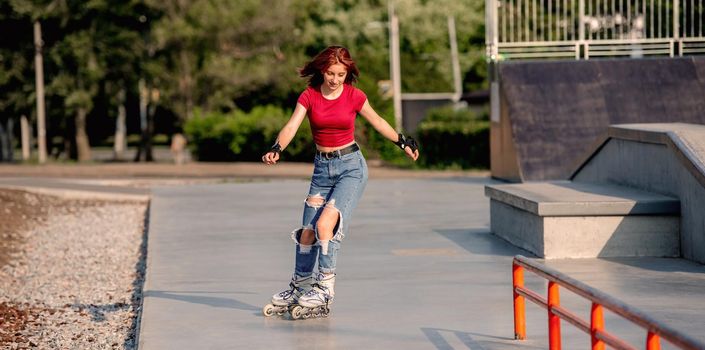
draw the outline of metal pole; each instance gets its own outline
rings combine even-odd
[[[581,46],[584,43],[585,39],[585,20],[584,22],[585,16],[585,0],[579,0],[579,10],[578,8],[579,14],[579,29],[578,34],[579,36],[578,41]]]
[[[524,287],[524,268],[517,264],[513,264],[513,292],[514,314],[514,319],[515,339],[522,340],[526,339],[525,304],[525,298],[516,292],[516,287]]]
[[[673,5],[673,38],[677,40],[680,38],[679,27],[679,14],[680,16],[679,9],[679,0],[674,0]]]
[[[393,94],[393,98],[395,122],[395,128],[397,132],[402,132],[402,112],[401,89],[400,57],[399,48],[399,28],[398,19],[395,13],[393,1],[390,0],[388,9],[389,13],[390,35],[390,65]]]
[[[493,51],[492,44],[493,46],[492,37],[493,33],[492,32],[491,9],[492,0],[485,0],[485,21],[486,25],[485,32],[485,38],[486,58],[492,59],[492,49]]]
[[[46,162],[47,155],[46,138],[45,107],[44,84],[43,64],[42,51],[43,44],[41,36],[41,26],[38,20],[34,22],[34,34],[35,56],[35,71],[36,93],[37,119],[37,129],[38,149],[39,163],[42,164]]]
[[[462,87],[460,67],[459,62],[457,42],[456,33],[456,28],[455,21],[453,16],[448,16],[448,22],[449,40],[450,44],[452,65],[454,85],[454,90],[455,92],[453,98],[454,102],[458,102],[462,95]]]
[[[648,331],[647,335],[646,346],[647,350],[660,350],[660,339],[658,335],[654,333]]]
[[[116,124],[114,140],[114,159],[119,160],[123,158],[126,147],[126,110],[125,106],[126,92],[122,87],[118,93],[118,112],[116,120]]]
[[[30,130],[28,118],[23,114],[20,119],[21,130],[22,152],[22,157],[24,161],[29,160],[30,156]]]
[[[501,3],[497,0],[488,0],[487,4],[491,4],[491,25],[492,35],[491,37],[493,50],[492,55],[493,59],[498,59],[499,49],[499,34],[498,7]],[[506,34],[506,29],[504,41],[507,41]],[[503,16],[503,20],[505,21],[505,27],[506,25],[506,20]],[[507,2],[504,7],[508,7],[508,3]]]
[[[512,3],[508,10],[511,15],[509,19],[509,39],[504,41],[505,42],[514,42],[515,35],[514,32],[514,25],[516,21],[515,20],[516,7],[514,3]],[[509,1],[507,1],[507,5],[509,6]],[[492,0],[487,0],[490,1],[494,1]]]
[[[552,36],[553,32],[552,13],[552,0],[548,0],[548,10],[547,23],[548,41],[552,41],[553,35]]]
[[[548,303],[547,307],[548,313],[549,342],[549,350],[561,350],[561,339],[560,320],[559,316],[553,313],[553,307],[560,306],[559,293],[559,286],[556,282],[548,281]]]
[[[591,323],[590,325],[592,350],[605,350],[605,343],[601,340],[596,337],[597,331],[604,331],[604,325],[603,310],[602,305],[596,303],[592,303],[591,312]]]
[[[502,6],[501,2],[497,2],[497,6],[495,6],[494,11],[495,15],[494,16],[497,24],[496,26],[499,30],[499,11],[496,7],[501,7],[503,11],[502,12],[502,29],[501,34],[498,29],[495,36],[504,42],[508,41],[507,23],[510,19],[509,4],[507,0]],[[486,0],[486,6],[496,3],[492,0]],[[491,23],[490,21],[485,23]]]
[[[533,41],[538,41],[538,28],[539,26],[537,22],[538,15],[537,14],[537,9],[538,5],[536,0],[532,0],[531,4],[533,5],[532,10],[533,8],[532,23]]]

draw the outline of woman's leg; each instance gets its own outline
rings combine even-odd
[[[316,163],[312,180],[309,191],[304,203],[302,223],[302,227],[294,232],[292,237],[296,243],[296,274],[303,276],[309,276],[313,274],[314,268],[320,251],[317,241],[315,231],[315,226],[322,209],[326,202],[326,197],[332,188],[322,178],[320,168],[318,163]]]
[[[368,176],[366,163],[360,152],[356,152],[336,161],[333,167],[337,176],[335,183],[331,191],[315,225],[318,243],[320,250],[318,261],[319,272],[326,274],[335,273],[337,254],[340,247],[340,243],[348,229],[348,222],[366,186]]]

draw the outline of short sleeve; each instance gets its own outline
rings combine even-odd
[[[301,104],[306,110],[310,110],[311,100],[311,96],[310,89],[308,88],[302,92],[299,97],[297,101],[297,103]]]
[[[367,97],[365,93],[361,90],[357,88],[354,88],[352,97],[354,107],[356,112],[359,112],[362,108],[367,100]]]

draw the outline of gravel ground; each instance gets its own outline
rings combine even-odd
[[[0,190],[0,299],[0,349],[136,349],[137,317],[141,303],[146,252],[145,219],[147,212],[147,202],[121,202],[70,200],[12,190]]]

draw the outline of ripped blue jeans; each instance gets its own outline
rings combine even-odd
[[[335,272],[337,256],[341,241],[347,232],[352,212],[361,196],[367,183],[368,175],[368,167],[362,154],[359,150],[348,154],[328,159],[324,156],[317,154],[314,160],[314,170],[308,195],[304,204],[302,228],[296,230],[292,233],[292,237],[296,243],[296,252],[295,273],[300,276],[311,276],[318,261],[318,271],[327,274]],[[333,236],[331,240],[320,240],[317,225],[317,221],[325,208],[334,209],[338,214],[338,221],[333,231]],[[306,245],[299,243],[304,229],[314,230],[316,239],[312,245]]]

